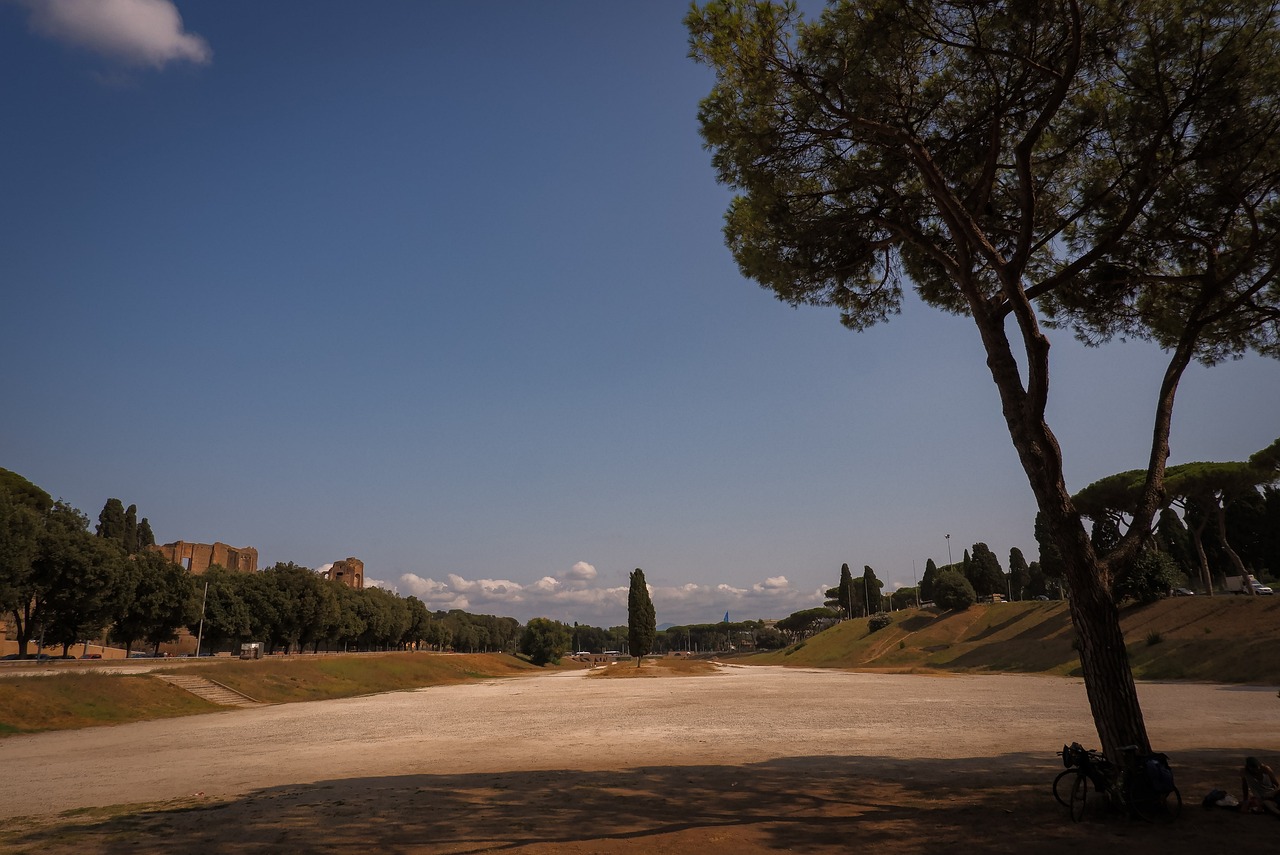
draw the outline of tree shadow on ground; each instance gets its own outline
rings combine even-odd
[[[921,853],[929,851],[1077,853],[1084,847],[1177,855],[1272,846],[1279,828],[1273,819],[1200,809],[1200,794],[1213,786],[1233,788],[1227,774],[1240,759],[1228,752],[1203,752],[1176,758],[1186,804],[1181,818],[1171,825],[1150,825],[1101,811],[1073,824],[1049,792],[1052,779],[1062,768],[1058,759],[1048,752],[959,760],[904,760],[879,756],[797,757],[743,765],[668,766],[607,771],[554,770],[471,774],[427,774],[328,781],[261,789],[235,799],[96,819],[70,816],[0,826],[0,851],[88,855],[150,855],[154,853],[330,853],[370,851],[403,855],[422,853],[686,853],[732,855],[754,852],[844,853],[854,847],[879,853]]]

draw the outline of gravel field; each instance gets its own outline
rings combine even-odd
[[[727,665],[713,676],[595,680],[579,670],[343,700],[295,704],[75,731],[18,736],[0,740],[0,818],[28,817],[33,827],[71,809],[194,798],[242,806],[249,818],[263,820],[262,799],[284,797],[312,807],[295,818],[280,804],[270,827],[311,826],[314,806],[329,798],[343,805],[364,802],[366,815],[427,787],[450,786],[473,793],[474,801],[454,807],[496,832],[516,833],[511,817],[489,817],[481,789],[500,801],[508,787],[550,799],[573,799],[587,787],[596,799],[603,780],[645,788],[635,775],[655,769],[674,780],[688,772],[689,787],[737,787],[741,778],[758,783],[772,774],[792,774],[847,791],[851,778],[881,781],[882,792],[901,791],[900,803],[943,789],[959,799],[959,779],[971,781],[975,805],[1005,784],[1037,788],[1042,801],[1060,762],[1054,753],[1067,740],[1096,745],[1082,682],[1034,676],[914,676]],[[1236,788],[1233,763],[1248,752],[1280,759],[1275,724],[1280,705],[1275,688],[1146,683],[1139,687],[1154,745],[1181,761],[1179,783],[1198,812],[1199,787]],[[629,837],[602,847],[574,849],[563,839],[549,848],[543,832],[517,845],[516,851],[681,851],[692,843],[687,830],[645,834],[649,847],[630,848]],[[492,851],[484,846],[442,845],[437,833],[428,848],[394,847],[390,838],[374,841],[389,852]],[[764,826],[753,822],[753,836],[726,839],[724,851],[772,850],[757,839]],[[233,847],[225,840],[206,851],[291,851]],[[706,852],[718,851],[712,840],[698,841]],[[315,838],[304,848],[327,852]],[[1241,823],[1266,820],[1232,816]]]

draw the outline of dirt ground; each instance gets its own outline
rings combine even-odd
[[[1186,805],[1179,821],[1156,827],[1099,811],[1073,825],[1049,792],[1063,741],[1096,742],[1080,681],[1032,676],[911,676],[757,667],[726,667],[708,676],[602,680],[577,671],[351,699],[279,706],[79,731],[21,736],[0,740],[0,853],[340,853],[359,849],[391,853],[687,853],[722,855],[782,851],[831,854],[856,848],[885,853],[938,851],[1078,853],[1082,847],[1177,855],[1273,849],[1280,827],[1274,818],[1200,808],[1200,798],[1214,786],[1236,791],[1240,758],[1253,753],[1280,767],[1276,688],[1141,683],[1142,700],[1155,746],[1171,755]]]

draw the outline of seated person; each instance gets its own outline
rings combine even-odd
[[[1243,796],[1241,807],[1242,811],[1254,813],[1265,811],[1280,816],[1280,806],[1277,802],[1277,798],[1280,794],[1280,783],[1270,767],[1262,763],[1255,757],[1248,757],[1245,762],[1241,781]]]

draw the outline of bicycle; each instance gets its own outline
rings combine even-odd
[[[1066,769],[1055,777],[1052,789],[1056,800],[1068,808],[1072,820],[1078,822],[1082,819],[1088,800],[1090,785],[1112,808],[1125,808],[1131,816],[1150,822],[1170,821],[1179,815],[1181,808],[1181,794],[1173,784],[1166,757],[1162,754],[1139,755],[1137,745],[1124,746],[1125,762],[1119,767],[1098,751],[1084,748],[1078,743],[1071,743],[1058,752]]]

